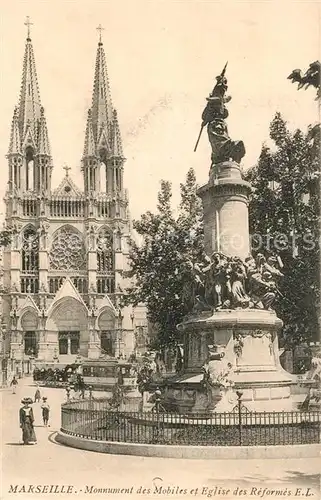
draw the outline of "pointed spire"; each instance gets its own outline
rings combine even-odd
[[[124,159],[123,154],[122,142],[116,109],[114,109],[113,112],[113,122],[112,126],[111,143],[111,156],[116,157],[118,157]]]
[[[48,135],[48,133],[46,121],[44,114],[44,109],[42,106],[40,112],[41,113],[40,122],[39,120],[39,125],[37,154],[51,156],[49,140]]]
[[[33,137],[37,137],[37,122],[40,118],[41,105],[34,54],[30,35],[30,27],[31,23],[28,17],[25,24],[28,30],[27,35],[23,64],[22,79],[20,95],[19,108],[20,135],[23,140],[27,128],[28,120]]]
[[[99,41],[97,50],[95,70],[92,103],[92,120],[95,143],[97,144],[100,138],[102,129],[105,129],[108,134],[113,118],[112,109],[113,111],[110,89],[106,62],[105,53],[101,39],[101,32],[103,28],[99,25],[98,29],[100,33]]]
[[[14,111],[14,115],[13,116],[11,129],[10,142],[8,154],[21,154],[21,144],[19,128],[18,112],[18,108],[16,107]]]
[[[14,113],[9,150],[9,154],[15,151],[24,154],[25,148],[29,146],[33,148],[35,154],[39,154],[51,156],[48,136],[48,132],[43,108],[41,104],[34,56],[32,44],[30,36],[30,29],[31,23],[28,16],[25,24],[27,27],[27,36],[23,62],[22,77],[19,104]]]
[[[95,156],[96,154],[95,142],[93,133],[92,116],[91,109],[89,109],[88,112],[87,123],[86,127],[85,140],[84,151],[83,156]]]

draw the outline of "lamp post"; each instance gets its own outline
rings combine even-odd
[[[236,394],[238,399],[237,403],[238,407],[239,427],[239,444],[242,445],[242,398],[241,400],[243,393],[242,391],[236,391]]]
[[[132,309],[130,316],[130,317],[133,333],[134,347],[133,352],[136,359],[137,351],[136,346],[137,342],[136,333],[134,323],[135,315],[133,310]]]

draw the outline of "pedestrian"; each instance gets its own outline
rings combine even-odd
[[[44,397],[42,398],[43,402],[41,406],[43,422],[44,426],[48,426],[49,417],[50,411],[50,406],[47,401],[47,397]]]
[[[41,398],[41,394],[40,391],[39,386],[37,383],[37,388],[35,394],[34,400],[35,404],[36,402],[40,402]]]
[[[12,386],[12,394],[16,394],[16,386],[18,385],[18,381],[17,381],[15,376],[13,376],[13,378],[11,382],[10,386]]]
[[[19,413],[20,427],[22,430],[22,439],[24,445],[35,444],[37,443],[37,441],[34,429],[34,418],[33,411],[30,405],[33,402],[31,398],[24,398],[21,402],[23,406],[20,409]]]
[[[67,386],[66,389],[66,396],[67,402],[70,401],[70,392],[71,390],[69,386]]]

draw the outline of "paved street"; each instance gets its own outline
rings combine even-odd
[[[46,428],[42,427],[40,404],[34,404],[36,430],[38,444],[34,446],[22,446],[18,417],[21,397],[34,396],[35,388],[31,379],[20,381],[16,396],[9,390],[0,391],[2,402],[2,435],[3,445],[2,470],[3,474],[1,499],[6,500],[14,496],[10,493],[10,485],[72,485],[74,494],[81,498],[86,498],[90,492],[93,497],[122,499],[127,496],[134,498],[212,498],[276,498],[270,493],[262,493],[264,488],[283,490],[283,496],[289,499],[312,493],[308,488],[318,488],[320,464],[318,460],[297,459],[287,460],[192,460],[149,458],[111,455],[87,452],[65,447],[55,443],[55,434],[60,425],[60,404],[64,398],[64,391],[57,389],[42,389],[42,396],[46,395],[51,408],[51,427]],[[23,494],[18,498],[65,498],[68,493],[54,494],[34,494]],[[128,488],[128,492],[112,491],[99,492],[94,488]],[[314,489],[314,495],[309,498],[319,499],[319,493]],[[303,489],[295,496],[297,486]],[[146,489],[145,493],[137,488],[141,486]],[[161,493],[155,493],[155,484]],[[226,489],[233,491],[224,495]],[[240,493],[240,489],[246,490],[246,493]],[[232,493],[239,486],[237,493]],[[291,495],[285,492],[291,490]],[[179,492],[186,489],[186,493]]]

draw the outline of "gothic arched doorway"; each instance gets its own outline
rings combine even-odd
[[[23,342],[24,354],[28,356],[33,356],[37,357],[38,351],[38,322],[37,313],[34,311],[26,311],[23,315],[21,319],[21,325],[23,332]]]
[[[115,356],[115,316],[111,310],[107,309],[101,313],[98,319],[98,325],[100,332],[101,349],[103,354],[106,354],[110,356]]]
[[[49,337],[54,333],[55,335],[54,350],[53,354],[60,356],[69,355],[75,355],[80,354],[84,356],[88,356],[88,345],[89,339],[87,313],[84,305],[73,297],[65,297],[58,302],[54,308],[47,322],[47,329]]]

